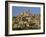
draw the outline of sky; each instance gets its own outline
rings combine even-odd
[[[23,7],[17,6],[13,6],[12,9],[12,16],[16,16],[20,13],[24,12],[25,11],[30,12],[35,14],[39,14],[40,12],[40,7]]]

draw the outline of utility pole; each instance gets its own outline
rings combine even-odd
[[[28,9],[28,12],[30,12],[30,9]]]

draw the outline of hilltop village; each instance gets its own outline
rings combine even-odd
[[[15,30],[22,30],[35,29],[40,29],[40,14],[35,14],[31,13],[24,11],[26,12],[21,12],[19,15],[15,16],[12,17],[12,29]]]

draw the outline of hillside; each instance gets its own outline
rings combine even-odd
[[[35,29],[40,29],[40,14],[35,14],[27,12],[23,12],[21,13],[17,16],[13,16],[12,19],[12,29],[15,30],[22,30]]]

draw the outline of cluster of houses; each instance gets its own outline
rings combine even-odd
[[[22,30],[35,29],[40,29],[40,15],[33,14],[28,12],[23,12],[21,13],[17,16],[13,16],[12,23],[12,29],[15,30]]]

